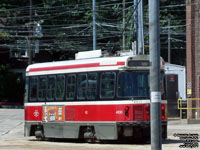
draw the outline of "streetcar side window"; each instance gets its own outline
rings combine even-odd
[[[96,98],[97,94],[97,73],[88,73],[88,80],[87,95],[87,99],[93,99],[94,100]]]
[[[86,96],[87,82],[87,75],[85,74],[79,74],[77,78],[77,98],[81,100],[84,100]]]
[[[146,78],[147,86],[146,84],[147,88],[147,95],[149,98],[150,94],[150,74],[148,73]]]
[[[75,96],[76,81],[76,76],[74,75],[68,75],[66,81],[66,99],[69,100],[74,100]]]
[[[120,72],[118,76],[118,80],[117,91],[119,97],[128,97],[132,96],[137,97],[149,97],[149,73],[147,72],[135,72],[127,71],[125,72]]]
[[[46,96],[46,90],[47,84],[47,80],[46,76],[42,76],[40,77],[39,78],[38,94],[38,100],[40,101],[44,101]]]
[[[137,96],[141,96],[142,97],[147,96],[146,93],[147,95],[146,90],[147,90],[146,86],[146,82],[144,81],[146,81],[145,76],[147,76],[143,73],[139,73],[141,74],[138,74],[136,78],[137,80],[137,90],[138,88],[137,92]]]
[[[36,77],[31,77],[30,80],[30,92],[29,96],[30,94],[30,99],[28,100],[32,101],[36,101],[37,99],[37,88],[38,78]]]
[[[100,90],[100,94],[101,98],[113,98],[115,94],[115,86],[116,76],[115,72],[103,72],[101,75],[101,81]]]
[[[65,86],[65,76],[63,75],[58,75],[56,79],[56,100],[62,100],[64,98]]]
[[[47,80],[48,81],[47,92],[47,100],[49,101],[53,101],[55,97],[55,92],[56,78],[55,76],[49,76]]]
[[[133,83],[135,82],[133,77],[132,72],[120,72],[118,76],[118,96],[123,97],[132,96],[136,95],[135,86],[136,84]]]

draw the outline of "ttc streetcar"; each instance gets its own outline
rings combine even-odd
[[[105,57],[102,56],[101,51],[97,50],[98,51],[79,52],[76,56],[76,60],[63,61],[43,63],[33,64],[27,67],[26,74],[26,91],[24,108],[25,106],[25,136],[35,136],[39,139],[50,138],[66,138],[75,139],[98,140],[109,140],[132,139],[136,138],[149,139],[150,137],[150,64],[148,55],[125,56]],[[161,104],[162,136],[163,138],[167,138],[167,101],[163,99],[165,94],[164,73],[164,65],[161,58],[161,78],[160,83],[162,97]]]

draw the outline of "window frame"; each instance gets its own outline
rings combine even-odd
[[[87,84],[86,95],[86,99],[89,100],[94,100],[94,102],[97,98],[98,94],[98,80],[99,82],[98,74],[100,73],[94,72],[88,72],[87,75]],[[89,75],[90,75],[93,74],[96,76],[96,85],[95,94],[94,98],[89,98],[88,96],[89,82]]]
[[[114,71],[103,71],[105,72],[101,72],[100,75],[100,82],[99,86],[100,90],[99,89],[100,92],[99,93],[100,99],[114,99],[116,95],[116,87],[117,83],[116,85],[117,81],[117,77],[116,79],[117,73]],[[102,75],[106,73],[110,73],[114,74],[114,80],[113,78],[114,82],[114,86],[113,84],[114,88],[113,91],[113,95],[111,96],[106,96],[108,97],[102,96]]]
[[[116,87],[117,85],[116,94],[117,98],[123,98],[121,99],[126,98],[134,98],[132,99],[136,98],[134,99],[143,98],[148,98],[149,100],[150,96],[147,94],[149,89],[149,95],[150,93],[150,87],[148,87],[148,75],[150,75],[150,71],[148,70],[122,70],[124,71],[120,71],[117,76],[117,83]],[[145,87],[146,89],[145,92],[146,90],[145,95],[147,96],[119,96],[118,86],[119,84],[119,77],[121,73],[125,73],[125,72],[140,73],[146,74],[145,77],[144,81],[145,83]]]
[[[28,102],[54,102],[79,101],[102,101],[113,100],[113,101],[129,99],[134,99],[149,98],[148,93],[143,94],[147,96],[119,96],[118,90],[119,78],[120,74],[127,71],[136,72],[140,73],[149,74],[149,70],[113,70],[105,71],[107,70],[104,71],[97,71],[79,72],[75,73],[57,74],[44,75],[36,76],[30,76],[29,78],[28,97]],[[39,98],[39,91],[42,89],[39,89],[39,82],[40,78],[46,78],[46,93],[45,98]],[[33,83],[33,84],[32,85],[36,87],[36,96],[35,98],[31,98],[31,79]],[[54,78],[55,80],[55,88],[49,89],[48,88],[49,82],[49,78]],[[59,92],[57,90],[59,82],[62,83],[63,88],[64,88],[62,92],[62,96],[59,96]],[[73,93],[73,97],[67,97],[68,89],[69,88],[73,89]],[[55,94],[54,93],[54,98],[48,98],[48,93],[52,90],[54,90]],[[76,81],[70,85],[69,86],[67,82],[71,83],[71,81],[66,81],[70,78]],[[93,83],[95,84],[95,93],[90,89],[94,89],[93,87]],[[144,83],[146,84],[146,90],[150,89],[150,86],[148,89],[148,83]],[[110,86],[106,87],[106,82],[109,82]],[[81,84],[86,89],[80,89]],[[149,80],[145,77],[145,82]],[[90,78],[94,82],[89,82]],[[105,91],[101,91],[103,90],[103,85],[105,89]],[[141,91],[137,92],[140,93],[144,93]],[[79,85],[78,80],[80,80],[80,84]],[[106,77],[107,74],[110,77]],[[87,85],[84,85],[84,81],[85,83]],[[35,81],[38,83],[34,83]],[[108,93],[105,92],[108,91]],[[52,94],[49,95],[52,96]],[[104,78],[102,77],[105,76]],[[79,96],[78,94],[79,91]]]
[[[65,99],[65,75],[63,74],[58,74],[57,76],[56,74],[56,79],[55,92],[55,101],[61,101]],[[64,85],[63,93],[62,97],[57,97],[57,81],[58,77],[64,77],[63,81],[64,79],[63,84],[64,84],[63,87]]]
[[[29,88],[28,98],[28,102],[36,102],[38,97],[38,84],[39,80],[38,82],[38,76],[32,76],[30,77],[29,78],[29,85],[28,90]],[[31,81],[34,77],[35,78],[37,82],[36,83],[36,97],[35,98],[31,98],[31,90],[32,92],[31,88],[32,90],[31,85]]]
[[[70,101],[75,100],[76,96],[77,82],[77,75],[75,74],[69,74],[66,76],[65,84],[66,84],[65,94],[65,98],[68,102],[68,99]],[[68,91],[68,87],[75,87],[74,88],[74,92],[73,90],[74,95],[73,98],[69,98],[67,97],[68,93],[67,95]],[[70,85],[71,86],[68,86],[68,82],[67,84],[68,80],[68,77],[73,77],[73,75],[75,79],[75,83]]]
[[[37,85],[38,90],[37,94],[37,98],[39,102],[45,102],[46,101],[47,89],[47,76],[38,76],[38,87]],[[39,94],[40,88],[39,89],[40,83],[40,78],[45,78],[46,79],[45,86],[46,88],[41,91],[45,91],[45,95],[44,98],[39,98]]]
[[[54,75],[49,75],[47,78],[47,87],[46,100],[49,102],[51,102],[55,101],[56,93],[56,76]],[[54,96],[52,98],[48,98],[48,92],[51,91],[52,91],[52,89],[48,89],[49,83],[49,78],[54,78],[55,80],[55,84],[54,82],[55,86],[53,90],[54,90]]]
[[[84,100],[82,101],[87,100],[87,89],[88,83],[87,82],[88,78],[87,73],[78,73],[77,75],[76,82],[77,80],[76,92],[77,90],[76,96],[77,100]],[[85,92],[85,96],[81,97],[79,97],[79,94],[78,96],[80,87],[78,84],[79,84],[78,80],[80,75],[85,75],[86,77],[86,81]]]

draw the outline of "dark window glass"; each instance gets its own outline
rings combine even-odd
[[[75,91],[76,83],[76,79],[75,75],[69,75],[67,76],[66,85],[66,99],[69,100],[73,100],[75,96]]]
[[[28,100],[29,92],[28,94],[29,90],[29,82],[30,80],[29,79],[31,78],[27,77],[26,76],[25,83],[25,89],[24,98],[24,102],[27,103],[29,99]]]
[[[97,74],[95,73],[89,73],[88,76],[88,82],[87,95],[87,99],[95,99],[97,94]]]
[[[161,79],[160,83],[161,97],[162,99],[166,99],[166,80],[164,72],[161,72]]]
[[[56,99],[59,100],[60,100],[64,98],[65,84],[65,76],[63,75],[58,75],[56,79]]]
[[[49,101],[53,101],[55,97],[55,88],[56,80],[55,76],[49,76],[48,79],[47,94],[47,100]]]
[[[135,97],[149,97],[149,73],[147,72],[134,72],[126,71],[128,72],[123,72],[119,73],[118,78],[118,96],[123,97],[128,97],[132,96]]]
[[[46,92],[47,82],[47,78],[45,77],[39,77],[39,81],[38,92],[38,100],[40,101],[44,101],[46,96]]]
[[[30,101],[36,101],[37,97],[37,90],[38,78],[36,77],[31,77],[30,80]]]
[[[86,98],[86,94],[87,82],[87,78],[86,74],[79,74],[77,78],[77,98],[80,99],[84,100]]]
[[[100,89],[101,97],[104,98],[113,98],[115,93],[114,90],[115,92],[115,79],[116,77],[114,72],[105,72],[101,74],[101,85]]]

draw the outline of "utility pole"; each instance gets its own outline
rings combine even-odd
[[[123,51],[125,51],[125,0],[123,0]]]
[[[161,150],[162,148],[162,137],[161,118],[161,101],[160,82],[160,28],[159,23],[160,25],[159,16],[159,8],[160,10],[159,4],[160,6],[159,0],[149,0],[149,37],[150,57],[150,65],[151,63],[150,72],[150,81],[151,101],[151,106],[150,110],[151,116],[151,150]]]
[[[32,46],[31,45],[32,41],[31,43],[32,29],[31,25],[32,19],[32,0],[30,0],[30,4],[29,13],[30,17],[29,18],[29,35],[28,50],[28,63],[29,65],[32,64]]]
[[[138,33],[137,31],[138,35],[138,54],[144,54],[144,42],[143,27],[143,0],[140,0],[139,4],[138,5]]]
[[[171,44],[170,37],[171,39],[170,35],[170,31],[171,33],[170,29],[171,23],[171,19],[168,19],[168,63],[171,63]]]
[[[138,54],[138,6],[137,8],[138,4],[138,0],[134,0],[134,39],[136,47],[136,54]]]
[[[97,44],[96,33],[96,8],[95,10],[96,4],[96,0],[93,0],[93,50],[96,50],[97,49],[96,42]]]

